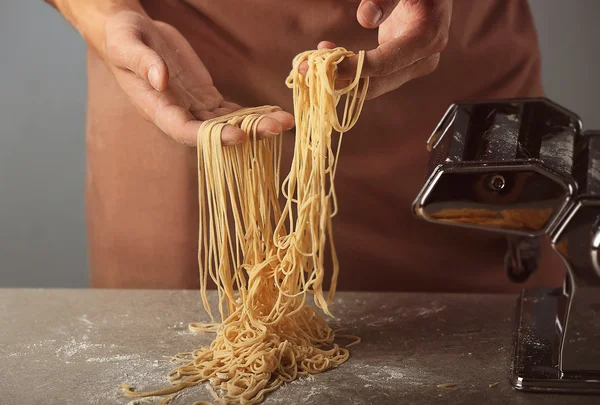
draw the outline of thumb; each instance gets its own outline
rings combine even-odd
[[[336,48],[336,44],[332,42],[328,41],[322,41],[318,44],[317,49],[321,50],[322,49],[332,49]]]
[[[155,89],[159,91],[166,89],[169,75],[167,65],[161,56],[153,49],[147,45],[144,40],[144,34],[139,30],[134,30],[127,29],[107,35],[106,47],[108,60],[115,66],[122,69],[130,70],[142,79],[150,84]]]
[[[357,11],[357,20],[364,28],[376,28],[386,20],[391,14],[400,1],[401,0],[362,0]]]

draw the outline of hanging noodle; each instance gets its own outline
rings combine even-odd
[[[153,392],[135,392],[131,387],[123,386],[127,397],[168,395],[205,381],[211,381],[215,400],[222,403],[256,404],[264,399],[265,394],[300,376],[319,373],[339,365],[348,359],[349,351],[335,343],[336,333],[307,301],[307,294],[312,295],[316,306],[326,313],[334,294],[339,267],[332,237],[332,219],[337,210],[334,182],[342,134],[354,126],[362,109],[369,81],[360,78],[365,52],[359,53],[356,77],[346,88],[335,89],[337,64],[353,54],[341,48],[304,52],[296,57],[286,83],[293,91],[296,131],[294,153],[289,174],[280,185],[281,136],[257,141],[257,128],[265,113],[279,109],[271,106],[245,109],[203,123],[198,136],[198,164],[200,221],[199,260],[202,301],[213,322],[209,324],[190,324],[190,330],[197,332],[215,332],[216,336],[210,346],[176,355],[173,360],[182,364],[168,374],[172,387]],[[221,132],[226,125],[236,125],[248,134],[252,141],[232,147],[221,146]],[[217,285],[220,322],[215,322],[207,295],[209,278]],[[329,294],[325,298],[323,290],[327,241],[333,264]],[[309,67],[305,76],[298,72],[299,65],[306,61]],[[343,109],[340,120],[336,108],[341,100]],[[341,134],[337,145],[333,136],[334,130]],[[280,190],[286,202],[282,207],[279,202]]]

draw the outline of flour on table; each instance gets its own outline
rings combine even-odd
[[[126,361],[136,359],[140,357],[139,354],[133,354],[129,355],[118,355],[102,357],[91,357],[86,359],[86,362],[102,363],[109,362]]]
[[[366,385],[387,385],[392,381],[402,380],[405,376],[405,370],[406,369],[386,366],[380,367],[368,365],[357,366],[353,364],[352,371],[355,376],[371,384]]]

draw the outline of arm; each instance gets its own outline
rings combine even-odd
[[[143,15],[147,15],[138,0],[100,0],[92,1],[70,0],[43,0],[60,12],[65,19],[76,29],[88,44],[102,57],[106,52],[103,39],[105,38],[105,25],[110,16],[122,11],[132,11]]]
[[[93,1],[71,0],[45,0],[60,12],[78,31],[89,45],[105,62],[121,87],[144,118],[154,123],[164,132],[180,143],[195,147],[197,134],[202,121],[233,112],[241,107],[237,104],[226,101],[214,85],[211,75],[190,44],[177,29],[168,24],[150,19],[138,0],[97,0]],[[293,127],[294,119],[289,113],[280,111],[268,114],[257,128],[260,136],[273,136]],[[242,130],[233,126],[227,126],[222,133],[223,144],[231,145],[243,142],[247,136]]]

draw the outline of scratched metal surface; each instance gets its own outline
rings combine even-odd
[[[285,385],[266,399],[265,404],[423,404],[599,404],[600,397],[519,393],[511,389],[508,379],[512,342],[512,319],[516,295],[460,295],[340,293],[332,308],[337,316],[333,322],[362,337],[363,343],[352,348],[350,360],[338,368],[316,376]],[[171,367],[164,357],[210,343],[210,336],[194,335],[187,331],[187,322],[207,320],[200,306],[198,293],[193,291],[38,290],[0,290],[0,404],[128,404],[116,389],[120,383],[130,383],[143,390],[165,386],[165,374]],[[185,391],[173,404],[191,404],[195,401],[211,399],[205,385]],[[438,384],[457,384],[451,388],[439,388]]]

